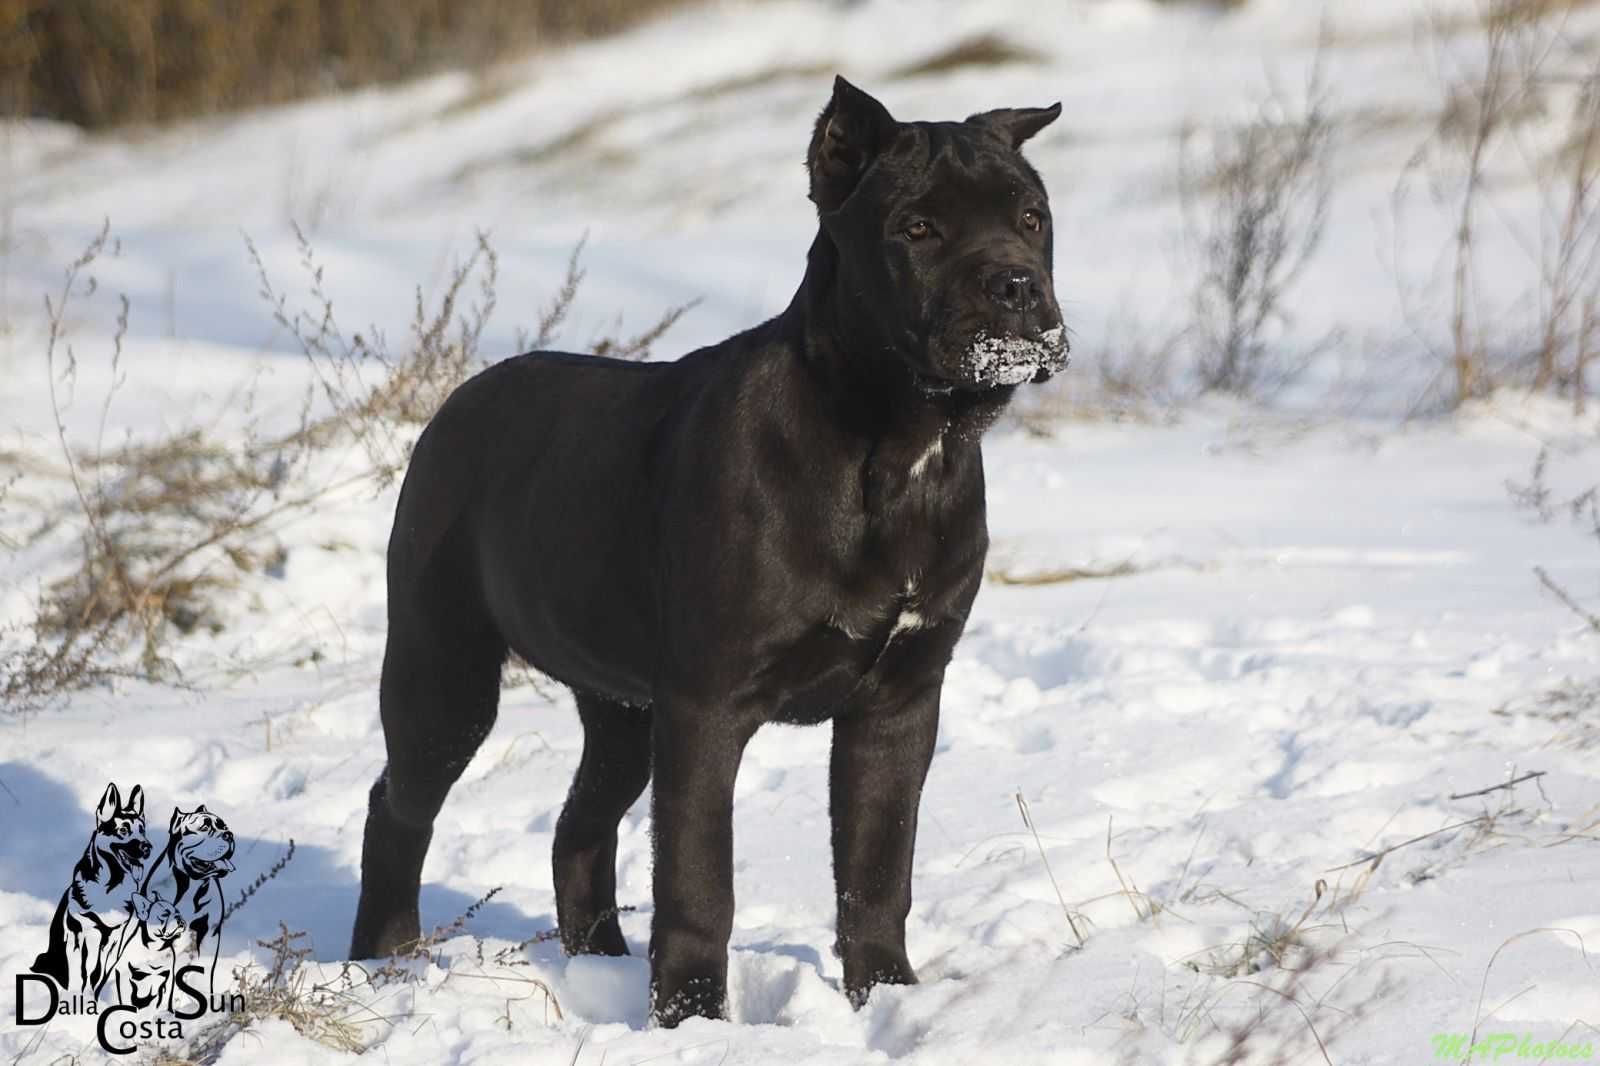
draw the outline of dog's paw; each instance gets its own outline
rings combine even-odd
[[[914,970],[903,952],[871,945],[863,945],[846,952],[844,959],[844,988],[851,1005],[859,1011],[867,1002],[874,987],[885,984],[905,985],[916,984],[918,980]]]
[[[570,957],[593,955],[618,957],[630,955],[629,950],[613,908],[612,912],[601,919],[584,922],[580,920],[560,921],[564,951]],[[570,925],[581,930],[577,935],[568,935],[565,931]]]
[[[726,981],[713,977],[701,976],[672,981],[652,982],[651,1016],[656,1025],[662,1028],[674,1028],[687,1018],[698,1017],[719,1020],[726,1017]]]

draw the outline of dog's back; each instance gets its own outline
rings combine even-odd
[[[398,504],[388,553],[390,626],[438,625],[439,589],[450,587],[461,602],[459,626],[493,625],[496,640],[551,674],[587,680],[590,688],[637,704],[648,703],[654,610],[650,589],[661,465],[670,459],[676,415],[705,377],[699,359],[644,364],[564,353],[539,352],[515,357],[484,371],[453,393],[418,441]],[[551,508],[562,508],[571,520],[558,523],[531,520]],[[629,611],[595,610],[597,600],[631,602]],[[590,435],[569,432],[574,420],[596,427]],[[535,602],[518,592],[530,586],[546,590]],[[607,662],[594,659],[596,648],[606,648]],[[584,507],[565,509],[565,502],[578,499]]]

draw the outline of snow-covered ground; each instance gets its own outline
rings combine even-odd
[[[1449,222],[1418,193],[1402,221],[1393,212],[1394,182],[1438,107],[1437,48],[1415,32],[1422,4],[1351,0],[1331,7],[1330,79],[1339,112],[1364,132],[1343,144],[1328,239],[1295,294],[1296,328],[1311,338],[1340,325],[1347,339],[1278,410],[1205,402],[1147,421],[1062,421],[1044,438],[1004,424],[987,443],[994,569],[948,675],[939,750],[924,798],[909,941],[923,984],[881,989],[856,1013],[840,993],[827,843],[826,730],[769,729],[750,747],[738,782],[731,1020],[658,1031],[646,1025],[650,875],[648,798],[622,822],[618,883],[632,959],[569,959],[542,942],[505,967],[494,954],[554,925],[548,848],[582,738],[566,695],[523,686],[507,691],[497,727],[443,810],[424,876],[423,927],[447,924],[492,888],[502,889],[412,982],[356,992],[351,1016],[385,1062],[1201,1063],[1224,1056],[1227,1030],[1266,1014],[1254,1061],[1320,1062],[1359,1063],[1433,1061],[1436,1034],[1503,1033],[1600,1046],[1600,747],[1572,743],[1584,725],[1539,714],[1544,693],[1600,674],[1600,643],[1538,585],[1536,564],[1594,604],[1600,552],[1566,521],[1539,522],[1507,496],[1547,444],[1555,486],[1576,491],[1596,481],[1596,428],[1544,402],[1503,395],[1445,420],[1400,421],[1434,371],[1400,293],[1435,277]],[[1064,100],[1065,117],[1027,149],[1053,191],[1059,291],[1088,373],[1113,324],[1132,317],[1156,333],[1182,316],[1180,213],[1173,186],[1179,129],[1243,117],[1269,84],[1300,85],[1324,11],[1296,0],[1255,0],[1228,17],[1140,0],[934,5],[783,2],[711,6],[511,67],[153,131],[91,138],[45,123],[9,127],[0,146],[9,250],[0,263],[0,461],[28,472],[2,507],[60,492],[45,384],[41,295],[108,217],[122,250],[95,268],[101,294],[68,310],[79,373],[66,420],[75,439],[97,433],[117,291],[132,299],[131,327],[106,438],[143,437],[198,423],[236,432],[247,383],[264,418],[294,416],[307,370],[262,303],[240,232],[251,236],[279,287],[301,296],[292,219],[307,227],[342,320],[403,337],[415,283],[435,292],[481,226],[500,252],[500,305],[485,347],[504,355],[553,293],[573,244],[587,232],[586,277],[565,343],[647,327],[667,306],[701,300],[657,349],[668,356],[755,322],[788,301],[813,227],[799,161],[836,68],[910,119]],[[383,762],[376,708],[390,493],[341,496],[278,531],[284,567],[246,580],[218,632],[176,650],[193,688],[125,682],[36,715],[0,717],[0,1059],[97,1058],[91,1019],[20,1029],[10,1020],[10,978],[33,961],[107,779],[145,785],[159,848],[169,807],[205,802],[239,834],[233,893],[296,845],[295,859],[225,926],[224,968],[267,957],[257,939],[303,929],[329,977],[338,973],[354,912],[365,792]],[[1510,225],[1484,234],[1484,300],[1508,327],[1523,313],[1528,261]],[[0,605],[12,620],[70,559],[70,539],[47,539],[0,570]],[[330,1062],[349,1058],[276,1021],[232,1040],[221,1061]],[[1034,58],[913,77],[896,72],[986,33],[1015,42]],[[1579,8],[1567,32],[1595,38],[1600,14]],[[1532,770],[1536,781],[1457,800]],[[1502,216],[1536,194],[1508,185]]]

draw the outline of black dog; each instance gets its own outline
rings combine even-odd
[[[723,1013],[733,904],[731,805],[742,749],[763,723],[834,723],[830,781],[839,951],[847,994],[859,1006],[876,983],[915,981],[904,943],[919,796],[935,742],[942,678],[981,580],[987,541],[980,437],[1019,385],[1063,369],[1068,348],[1053,291],[1051,225],[1044,185],[1017,149],[1059,114],[1060,108],[987,111],[959,123],[899,123],[874,99],[839,78],[813,134],[806,162],[821,223],[801,285],[786,311],[763,325],[669,364],[635,364],[561,353],[526,354],[489,368],[453,394],[419,440],[400,497],[388,553],[389,627],[380,698],[389,762],[371,792],[352,956],[380,956],[419,937],[418,880],[436,812],[492,725],[508,649],[573,688],[585,733],[583,756],[555,834],[554,871],[559,926],[568,952],[626,953],[615,911],[616,824],[654,775],[654,913],[650,948],[653,1014],[660,1024]]]

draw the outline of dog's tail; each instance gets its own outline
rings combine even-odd
[[[44,952],[39,954],[30,968],[31,972],[51,977],[63,989],[69,989],[69,963],[67,955],[65,922],[68,902],[67,896],[63,895],[50,925],[48,946]]]

